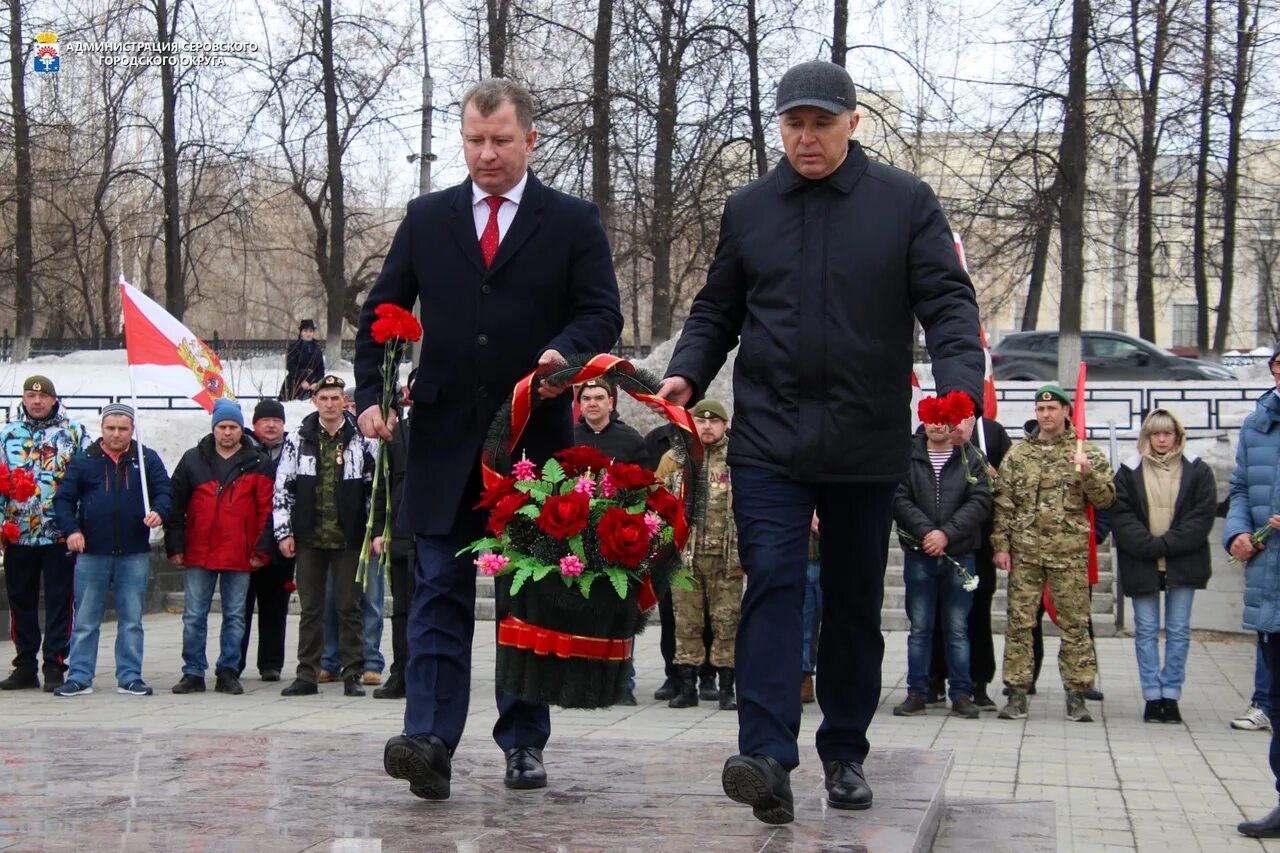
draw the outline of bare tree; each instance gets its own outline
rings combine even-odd
[[[1089,0],[1072,0],[1071,29],[1067,68],[1068,84],[1060,149],[1058,154],[1062,191],[1059,207],[1059,228],[1062,274],[1058,373],[1061,384],[1074,384],[1075,371],[1080,359],[1080,336],[1082,316],[1082,301],[1085,278],[1083,250],[1085,237],[1084,214],[1088,156],[1088,131],[1086,111],[1088,74],[1089,35],[1092,12]]]
[[[9,37],[13,139],[15,167],[14,199],[16,208],[14,262],[15,304],[15,329],[14,358],[20,360],[26,358],[29,352],[34,320],[34,307],[32,295],[33,268],[32,217],[32,195],[33,191],[30,128],[25,97],[27,52],[23,41],[24,23],[21,0],[9,0]]]

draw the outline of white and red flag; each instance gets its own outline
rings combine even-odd
[[[215,353],[184,325],[142,292],[120,277],[120,292],[128,363],[132,378],[151,382],[188,397],[208,411],[212,411],[216,401],[221,398],[235,399],[224,380],[220,361]]]

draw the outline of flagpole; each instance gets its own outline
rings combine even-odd
[[[138,460],[144,509],[144,517],[151,513],[148,483],[145,468],[145,455],[143,442],[140,429],[139,409],[134,384],[133,370],[131,365],[128,370],[130,381],[130,398],[134,413],[134,433],[138,448]]]

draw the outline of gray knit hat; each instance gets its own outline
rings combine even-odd
[[[135,411],[131,406],[121,403],[111,403],[102,407],[101,411],[101,415],[104,421],[106,417],[114,415],[123,415],[127,417],[132,421],[135,420]]]

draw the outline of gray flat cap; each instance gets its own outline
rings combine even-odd
[[[856,90],[852,79],[843,67],[827,61],[810,61],[793,66],[785,73],[778,85],[776,101],[776,113],[781,114],[792,108],[803,106],[812,106],[833,114],[837,114],[856,108]]]

